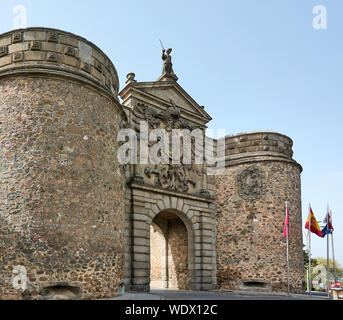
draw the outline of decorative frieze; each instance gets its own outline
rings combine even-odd
[[[64,53],[69,56],[75,57],[76,53],[74,48],[69,46],[65,48],[65,52]]]
[[[30,50],[35,51],[41,51],[42,49],[42,42],[40,41],[31,41],[30,46]]]
[[[91,68],[90,64],[87,63],[82,61],[81,64],[81,70],[85,71],[85,72],[89,73],[91,72]]]
[[[0,57],[4,57],[4,56],[8,55],[8,46],[0,46]]]
[[[47,39],[48,42],[58,43],[58,34],[54,32],[48,32]]]
[[[111,89],[112,85],[112,83],[110,79],[108,78],[106,78],[106,80],[105,84],[107,88]]]
[[[192,130],[200,128],[181,117],[181,109],[175,105],[174,101],[171,101],[172,106],[167,109],[162,111],[158,111],[142,103],[137,103],[136,107],[133,111],[135,116],[138,120],[137,123],[141,119],[147,121],[152,129],[158,128],[163,121],[167,129],[187,129]]]
[[[110,60],[96,47],[84,39],[76,35],[53,29],[39,28],[28,28],[24,30],[10,32],[0,36],[0,68],[6,66],[6,73],[12,68],[9,65],[19,62],[25,62],[25,68],[29,68],[33,72],[41,72],[45,70],[49,73],[58,71],[71,72],[81,79],[85,77],[88,82],[91,79],[110,94],[117,94],[119,87],[117,73]],[[17,63],[14,68],[19,71]],[[84,77],[87,72],[88,76]],[[99,73],[103,74],[100,77]],[[42,68],[45,63],[46,65]]]
[[[13,56],[13,62],[22,62],[23,60],[23,52],[17,52],[13,53],[12,58]]]
[[[111,66],[109,60],[108,62],[107,60],[105,65],[108,72],[111,72]]]
[[[53,62],[57,63],[58,60],[57,53],[53,52],[49,52],[48,54],[47,52],[47,61],[49,62]]]
[[[154,181],[154,185],[163,189],[168,189],[181,192],[188,192],[191,184],[194,188],[196,186],[196,182],[189,178],[188,173],[186,169],[183,165],[166,165],[156,169],[149,168],[145,168],[145,174],[149,179],[154,175],[155,177]]]
[[[14,44],[20,42],[24,41],[23,40],[23,36],[22,32],[15,32],[12,36],[12,43]]]
[[[98,60],[94,59],[94,66],[101,74],[103,71],[103,67],[102,65]]]

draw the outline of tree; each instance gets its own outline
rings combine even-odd
[[[336,261],[335,260],[335,265],[336,273],[338,278],[342,278],[343,276],[343,269],[341,265]],[[327,260],[326,258],[322,258],[318,257],[320,258],[315,258],[315,261],[316,259],[318,265],[322,265],[326,267],[325,268],[327,267]],[[329,259],[329,270],[331,277],[334,273],[333,264],[333,260],[331,259]]]

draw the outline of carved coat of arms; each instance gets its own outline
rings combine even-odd
[[[238,195],[242,198],[246,200],[254,200],[262,198],[265,193],[264,178],[264,174],[262,170],[256,166],[252,166],[242,171],[237,175],[236,182],[237,189]]]

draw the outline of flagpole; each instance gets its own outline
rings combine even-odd
[[[309,277],[308,281],[309,285],[309,291],[311,297],[312,295],[312,288],[311,271],[311,222],[312,218],[311,213],[311,207],[309,203],[309,230],[308,234],[309,240]]]
[[[309,266],[306,270],[306,280],[307,278],[306,285],[306,292],[309,292]],[[307,234],[306,244],[307,252],[309,252],[309,243],[308,241],[309,239]]]
[[[328,294],[328,298],[330,298],[330,282],[329,275],[330,277],[329,264],[329,207],[327,204],[327,213],[326,217],[327,225],[327,280]]]
[[[337,282],[337,278],[335,264],[334,248],[333,232],[333,230],[331,230],[331,234],[332,248],[333,264],[334,273],[334,277],[335,283]],[[331,222],[332,220],[332,211],[330,210]]]
[[[332,247],[333,262],[334,276],[335,282],[337,282],[337,278],[335,264],[334,249],[333,235],[333,231],[331,235]]]
[[[289,216],[288,219],[286,226],[286,238],[287,256],[287,279],[288,291],[288,295],[290,295],[290,289],[289,272],[289,235],[288,237],[289,229]],[[288,204],[286,200],[286,218],[287,220]]]

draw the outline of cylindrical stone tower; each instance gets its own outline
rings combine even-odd
[[[93,44],[80,37],[60,30],[40,28],[29,28],[13,31],[0,35],[0,279],[0,299],[76,299],[110,297],[116,295],[124,277],[124,176],[116,155],[118,147],[117,134],[125,115],[117,98],[119,84],[116,70],[107,56]]]
[[[300,177],[302,170],[301,166],[292,159],[293,154],[292,147],[293,143],[291,139],[281,134],[268,132],[257,132],[226,137],[226,167],[224,173],[216,178],[216,186],[217,198],[216,202],[217,218],[217,280],[219,289],[230,289],[278,291],[287,291],[287,273],[286,240],[283,236],[283,231],[286,209],[285,204],[287,200],[290,218],[289,256],[290,260],[290,283],[292,292],[302,292],[304,288],[304,277],[302,241],[301,188]]]

